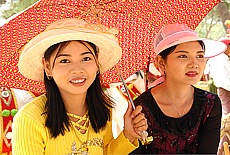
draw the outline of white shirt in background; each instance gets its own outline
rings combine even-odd
[[[216,87],[220,87],[225,89],[229,91],[230,91],[230,61],[228,56],[224,53],[223,53],[219,55],[209,59],[207,62],[206,68],[204,72],[204,74],[209,74],[210,77],[213,78],[214,83]]]

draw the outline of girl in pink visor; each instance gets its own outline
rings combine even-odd
[[[132,153],[138,153],[142,154],[146,153],[151,154],[203,154],[207,153],[212,154],[216,154],[220,138],[221,117],[222,113],[221,108],[221,101],[217,95],[204,90],[198,89],[192,85],[195,84],[201,79],[206,63],[206,59],[217,55],[224,52],[226,49],[226,45],[221,42],[200,38],[196,32],[184,25],[175,23],[167,25],[161,29],[155,37],[154,42],[154,47],[156,55],[155,60],[155,66],[162,74],[162,76],[153,87],[150,88],[139,96],[135,101],[135,105],[141,105],[143,108],[143,112],[148,120],[148,134],[153,137],[153,142],[148,145],[141,146]]]

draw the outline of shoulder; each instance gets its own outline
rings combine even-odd
[[[47,100],[45,95],[44,94],[40,96],[35,98],[35,99],[25,105],[20,109],[19,110],[17,114],[16,114],[14,119],[25,117],[31,119],[35,121],[42,122],[40,121],[45,120],[45,116],[44,112],[46,100]]]
[[[200,97],[204,99],[208,99],[213,100],[214,99],[215,101],[216,97],[218,99],[219,98],[217,94],[204,90],[200,89],[201,88],[194,87],[194,96],[196,97]]]
[[[194,87],[195,91],[194,97],[197,99],[199,106],[204,106],[206,110],[204,110],[208,113],[207,114],[214,110],[215,111],[219,113],[220,111],[221,113],[221,103],[220,99],[218,95],[211,92]],[[201,104],[203,105],[200,105]]]
[[[197,98],[198,98],[205,101],[209,104],[219,103],[220,105],[220,99],[218,95],[214,93],[204,90],[203,90],[199,88],[194,87],[194,97]]]

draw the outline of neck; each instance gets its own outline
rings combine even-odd
[[[73,114],[77,115],[82,116],[86,113],[88,109],[86,103],[86,94],[82,94],[78,95],[74,94],[75,95],[67,95],[63,96],[62,94],[62,96],[67,112]]]
[[[192,99],[193,98],[194,90],[192,86],[190,85],[178,85],[180,86],[176,85],[171,85],[167,83],[163,82],[161,88],[162,86],[162,94],[164,94],[164,91],[172,101],[180,101],[181,103],[185,103]],[[176,102],[174,103],[178,103],[180,102]]]
[[[164,102],[163,100],[163,102],[172,106],[176,113],[171,113],[171,116],[175,117],[177,117],[175,118],[184,116],[191,107],[193,100],[193,87],[191,86],[185,89],[179,89],[176,87],[178,89],[174,89],[171,87],[166,86],[168,85],[163,85],[162,88],[162,94],[164,94],[166,99]]]

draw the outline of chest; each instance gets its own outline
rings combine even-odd
[[[45,148],[44,149],[45,155],[55,154],[56,155],[73,155],[78,154],[87,155],[87,153],[90,154],[99,154],[97,155],[103,154],[104,143],[103,139],[104,135],[104,132],[99,133],[95,133],[95,132],[90,130],[84,134],[77,133],[73,130],[68,131],[70,132],[66,132],[64,136],[61,135],[59,136],[55,139],[52,138],[47,140],[46,143],[45,145],[44,143]]]

